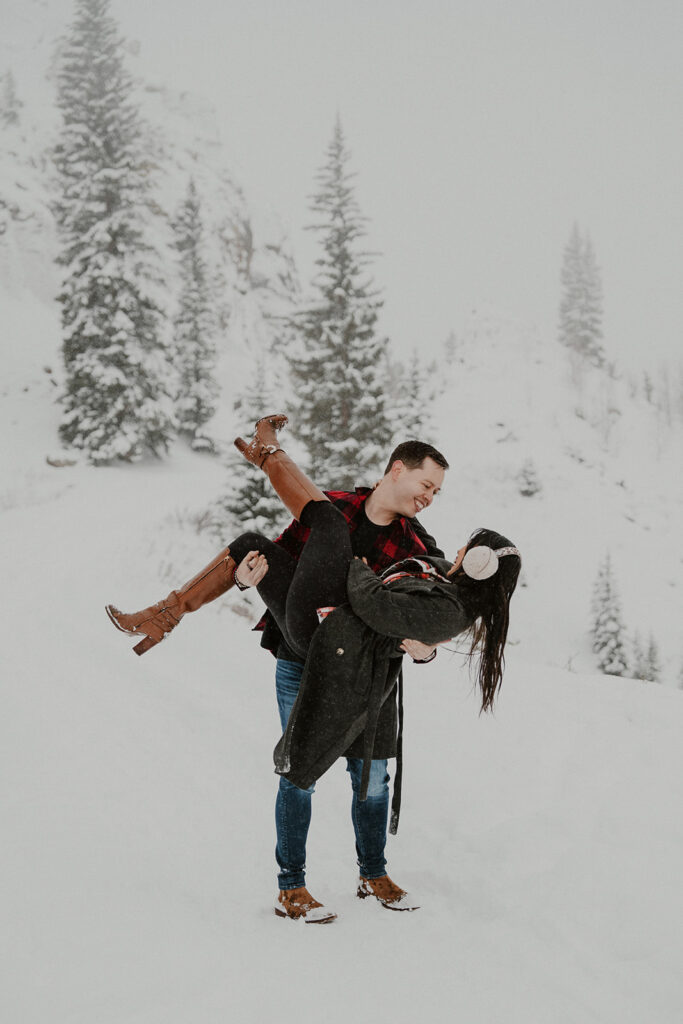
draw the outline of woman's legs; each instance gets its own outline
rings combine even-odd
[[[263,469],[277,494],[288,509],[310,532],[293,578],[287,600],[285,635],[291,648],[301,657],[305,657],[310,640],[318,624],[316,611],[318,607],[338,604],[346,601],[346,577],[352,553],[348,526],[343,516],[320,490],[279,446],[278,430],[288,422],[283,414],[264,417],[257,422],[254,437],[249,443],[238,437],[234,443],[247,460]],[[267,604],[270,599],[260,583],[259,590]]]
[[[261,534],[250,532],[243,534],[230,544],[230,549],[237,566],[250,550],[256,550],[265,555],[269,569],[257,588],[258,592],[272,614],[287,643],[296,654],[305,659],[311,638],[318,625],[317,609],[324,606],[341,604],[346,601],[346,582],[349,564],[353,556],[347,522],[341,512],[328,501],[310,501],[303,511],[301,522],[311,530],[297,563],[284,549]]]
[[[301,524],[310,528],[310,533],[296,567],[287,596],[286,609],[286,632],[291,639],[293,649],[304,658],[312,636],[318,625],[317,611],[319,607],[339,605],[347,600],[347,580],[348,568],[353,556],[348,525],[342,513],[328,501],[310,501],[301,512]]]
[[[288,645],[290,644],[290,638],[287,632],[286,611],[288,593],[297,568],[297,562],[288,552],[265,536],[255,532],[248,532],[241,535],[231,543],[230,550],[237,566],[250,551],[258,551],[265,555],[268,565],[268,571],[257,587],[257,591],[273,616]]]

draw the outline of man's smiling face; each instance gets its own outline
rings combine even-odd
[[[418,515],[431,504],[434,498],[439,492],[442,485],[445,473],[444,469],[428,456],[419,467],[410,469],[400,460],[394,463],[390,472],[391,477],[395,510],[397,514],[411,518]]]

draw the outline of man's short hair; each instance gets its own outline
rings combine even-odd
[[[400,460],[410,469],[418,468],[426,458],[430,458],[445,471],[450,467],[446,459],[435,447],[430,444],[416,440],[408,440],[398,445],[391,454],[384,472],[384,476],[390,471],[394,462]]]

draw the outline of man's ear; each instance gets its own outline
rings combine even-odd
[[[405,465],[402,460],[398,459],[392,464],[391,471],[391,477],[393,481],[396,481],[405,469]]]

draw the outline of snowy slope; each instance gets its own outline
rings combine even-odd
[[[439,443],[452,464],[443,493],[424,521],[453,553],[474,526],[490,525],[510,535],[524,551],[524,583],[514,600],[506,679],[496,715],[481,717],[460,657],[443,652],[434,666],[408,669],[404,800],[400,835],[389,842],[389,870],[423,900],[419,913],[398,916],[354,899],[355,866],[347,778],[339,765],[319,783],[309,859],[309,885],[341,914],[333,928],[309,929],[275,919],[269,903],[275,892],[272,750],[278,734],[271,661],[248,632],[257,611],[247,598],[232,596],[186,620],[170,641],[138,660],[103,615],[106,601],[130,608],[156,599],[213,557],[215,543],[192,525],[225,485],[222,464],[177,446],[168,461],[101,469],[49,466],[45,457],[64,457],[57,440],[60,346],[54,235],[41,150],[55,123],[37,67],[49,69],[59,4],[14,5],[0,51],[32,116],[0,151],[0,193],[14,205],[0,242],[3,373],[0,388],[0,571],[6,587],[1,633],[3,856],[3,1019],[30,1024],[143,1024],[278,1019],[459,1020],[472,1024],[642,1024],[677,1024],[683,1004],[680,882],[683,692],[675,688],[683,657],[680,623],[683,565],[679,542],[682,448],[680,418],[668,426],[627,380],[588,373],[577,382],[554,340],[492,311],[480,311],[459,329],[454,361],[440,364],[443,388],[435,413]],[[587,635],[591,586],[605,551],[610,549],[629,631],[655,632],[665,665],[662,687],[595,675]],[[194,150],[206,146],[202,183],[214,211],[249,212],[213,144],[211,114],[201,102],[153,89],[146,100],[163,139],[179,141],[159,199],[169,211],[182,194]],[[246,279],[232,281],[224,363],[222,437],[236,431],[229,399],[249,368],[254,337],[264,340],[286,256],[263,245]],[[516,475],[531,457],[543,489],[532,498],[521,496]]]
[[[594,662],[588,643],[591,593],[599,564],[610,550],[628,633],[655,634],[666,663],[663,680],[673,686],[683,663],[681,612],[683,605],[683,555],[680,550],[680,509],[683,502],[683,423],[679,417],[665,426],[656,410],[638,394],[632,395],[629,380],[586,368],[577,385],[564,350],[553,339],[541,338],[533,327],[512,321],[490,310],[473,315],[462,331],[455,361],[443,369],[445,389],[437,409],[438,437],[453,469],[446,475],[445,494],[431,513],[440,538],[466,536],[475,525],[488,525],[513,538],[524,553],[523,588],[512,621],[517,637],[550,664],[587,671]],[[521,495],[517,476],[528,458],[533,462],[542,491],[530,498]],[[532,592],[545,595],[538,603]]]
[[[348,1019],[349,1008],[367,1021],[460,1020],[473,1024],[678,1022],[681,1002],[680,890],[683,694],[672,689],[551,669],[522,645],[512,649],[497,715],[482,717],[458,657],[442,654],[435,666],[408,668],[404,808],[399,835],[389,841],[389,870],[424,901],[416,914],[395,915],[354,898],[355,867],[347,781],[340,765],[319,783],[309,855],[309,885],[338,909],[339,922],[322,930],[283,922],[270,911],[275,885],[271,751],[278,734],[271,657],[259,650],[244,618],[231,613],[228,598],[186,620],[170,641],[138,660],[103,615],[108,599],[126,606],[157,598],[162,564],[176,537],[171,524],[158,536],[165,512],[189,493],[198,508],[214,486],[211,462],[179,452],[172,464],[109,470],[73,469],[36,471],[33,496],[3,513],[2,576],[13,583],[9,613],[2,617],[4,852],[5,1017],[24,1022],[147,1024],[181,1022]],[[539,611],[544,596],[530,593],[527,605]],[[212,553],[196,551],[189,571]]]

